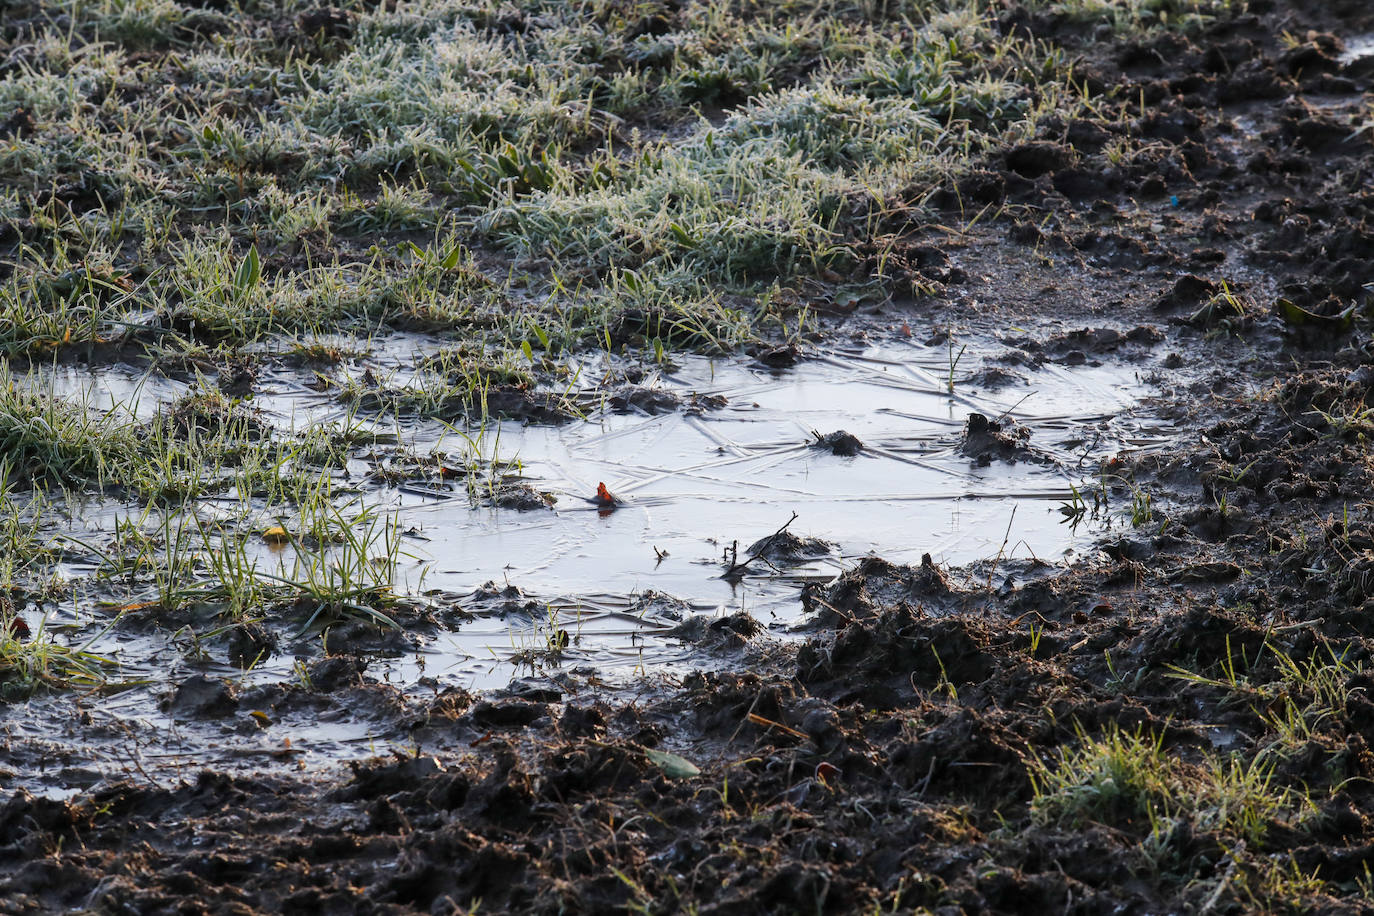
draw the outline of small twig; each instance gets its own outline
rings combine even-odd
[[[1015,618],[1007,624],[1008,628],[1014,627],[1026,618],[1033,615],[1039,619],[1043,625],[1048,622],[1044,616],[1037,610],[1032,610],[1024,613]]]
[[[1017,506],[1013,505],[1004,539],[996,557],[993,562],[990,570],[987,585],[987,591],[991,593],[993,579],[996,574],[997,568],[1003,558],[1009,538],[1016,511]]]
[[[751,564],[761,559],[768,562],[762,555],[762,551],[751,553],[741,562],[738,558],[738,541],[736,540],[725,552],[724,559],[729,565],[720,578],[730,581],[737,581],[743,578]],[[784,533],[799,516],[794,510],[789,521],[771,535],[757,543],[767,545],[775,538]]]
[[[1005,418],[1023,403],[1036,393],[1032,392],[1023,397],[994,418],[991,422],[999,422]]]
[[[857,618],[853,615],[813,595],[812,599],[814,603],[832,612],[849,623],[853,624],[858,622]]]
[[[754,724],[767,728],[774,728],[794,737],[808,740],[811,736],[805,732],[755,713],[747,713],[746,720]]]
[[[1215,888],[1199,911],[1199,916],[1204,916],[1216,906],[1225,890],[1229,885],[1239,863],[1239,856],[1245,852],[1246,842],[1242,839],[1228,854],[1230,860],[1225,871],[1219,880]]]
[[[727,744],[733,743],[746,723],[749,721],[749,716],[753,714],[762,696],[762,690],[759,690],[739,724],[729,738]]]
[[[916,796],[918,800],[923,798],[930,785],[934,772],[938,756],[933,754],[926,774],[919,786]]]

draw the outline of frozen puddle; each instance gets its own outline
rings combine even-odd
[[[817,358],[782,372],[696,358],[643,383],[685,397],[722,396],[724,407],[658,414],[604,412],[558,426],[497,423],[482,433],[505,460],[519,459],[525,480],[558,498],[552,510],[472,509],[465,489],[410,485],[370,489],[364,497],[404,530],[397,591],[459,605],[477,618],[427,639],[420,658],[385,661],[402,683],[424,674],[469,687],[499,686],[511,679],[513,660],[530,661],[560,628],[571,639],[562,664],[592,664],[610,678],[692,661],[690,647],[662,635],[690,614],[747,612],[778,633],[799,620],[798,590],[805,581],[826,580],[871,552],[901,563],[918,563],[923,554],[953,566],[1000,555],[1056,561],[1097,530],[1092,523],[1070,527],[1060,509],[1094,480],[1099,461],[1112,455],[1158,447],[1169,439],[1167,426],[1135,410],[1147,387],[1132,366],[1021,369],[1030,381],[985,393],[957,373],[952,392],[945,348],[891,344]],[[281,432],[342,415],[335,399],[309,390],[294,372],[265,379],[254,402]],[[133,380],[62,370],[55,379],[59,390],[83,393],[93,403],[125,402],[138,416],[185,392],[185,385],[160,379]],[[960,450],[965,422],[971,413],[1015,421],[1030,430],[1028,450],[1013,462],[997,458],[982,466]],[[830,547],[797,564],[755,562],[740,582],[721,577],[732,555],[743,560],[750,544],[789,523],[792,535],[823,539]],[[408,421],[399,432],[421,454],[456,435],[437,422]],[[817,437],[842,430],[858,437],[863,449],[849,458],[817,446]],[[140,508],[106,509],[82,523],[99,533]],[[258,676],[282,676],[292,669],[289,651],[262,664]],[[621,505],[609,512],[590,501],[603,482]],[[263,568],[278,572],[285,558],[255,544]],[[677,601],[642,601],[646,593],[670,596]]]
[[[808,581],[825,581],[872,552],[897,563],[918,563],[924,553],[951,567],[999,556],[1059,561],[1102,530],[1102,518],[1071,527],[1060,508],[1091,486],[1103,458],[1167,445],[1171,429],[1140,406],[1149,386],[1131,365],[1017,368],[1029,382],[981,392],[966,371],[956,374],[952,392],[946,348],[897,343],[808,360],[784,372],[692,357],[642,384],[679,394],[724,397],[724,407],[658,414],[604,411],[558,426],[495,423],[483,432],[504,460],[519,459],[525,481],[558,497],[552,510],[472,508],[464,487],[371,486],[363,497],[405,532],[395,591],[440,610],[443,623],[373,654],[368,673],[415,695],[450,686],[477,689],[504,687],[515,677],[578,672],[581,679],[630,689],[645,679],[720,662],[671,632],[690,616],[746,612],[783,639],[800,619],[799,589]],[[95,645],[121,661],[117,678],[177,684],[195,672],[234,678],[244,685],[300,678],[299,662],[320,658],[320,634],[297,635],[299,620],[271,620],[279,637],[278,650],[246,673],[227,663],[223,647],[156,627],[118,625]],[[229,753],[255,753],[259,735],[207,745],[156,705],[164,691],[156,686],[97,699],[34,698],[31,709],[77,703],[113,730],[103,765],[117,765],[128,734],[149,734],[176,765]],[[120,377],[113,371],[45,370],[57,390],[145,415],[188,390],[181,382]],[[299,373],[283,371],[262,379],[254,403],[282,434],[344,413],[333,397],[310,390]],[[367,721],[320,723],[307,716],[282,725],[320,761],[376,753]],[[1031,432],[1022,460],[980,463],[960,450],[965,423],[972,414],[1020,423]],[[741,560],[750,545],[790,522],[791,534],[825,540],[828,546],[797,564],[755,562],[741,579],[722,578],[732,549]],[[97,583],[80,600],[48,613],[61,641],[78,643],[109,623],[109,612],[89,612]],[[107,542],[118,518],[138,517],[143,507],[103,505],[76,517],[70,529],[91,542]],[[450,445],[455,432],[434,421],[401,420],[398,432],[418,453]],[[864,447],[850,458],[816,446],[816,437],[841,430],[857,436]],[[249,538],[262,570],[282,574],[289,557]],[[46,734],[43,714],[10,719],[6,727],[13,736]],[[611,512],[589,501],[601,482],[622,500]],[[75,563],[63,573],[77,582],[94,570]],[[211,501],[196,507],[199,514],[232,511]],[[211,616],[189,628],[205,632],[220,624]],[[414,363],[400,354],[392,369]]]
[[[1033,383],[986,396],[956,386],[953,396],[935,370],[890,349],[811,361],[784,373],[694,362],[659,383],[675,391],[725,395],[728,406],[694,415],[677,412],[654,416],[613,413],[560,427],[500,427],[501,453],[519,457],[528,477],[559,496],[554,512],[472,511],[461,497],[431,500],[411,492],[396,494],[402,524],[422,531],[425,585],[462,592],[492,580],[553,594],[665,592],[696,604],[750,611],[763,620],[792,621],[797,611],[794,583],[749,577],[741,589],[720,578],[725,552],[737,543],[739,551],[798,516],[788,531],[833,542],[833,553],[800,569],[826,577],[872,551],[896,562],[917,562],[924,553],[953,566],[992,556],[1007,541],[1006,554],[1056,560],[1074,540],[1059,508],[1105,456],[1160,444],[1164,432],[1147,420],[1124,418],[1144,389],[1131,370],[1119,368],[1041,369]],[[1044,463],[994,461],[981,468],[959,448],[968,414],[1013,418],[1032,431],[1030,445]],[[858,456],[844,458],[816,446],[816,437],[843,429],[864,444]],[[603,481],[624,503],[609,513],[588,502]]]
[[[1344,38],[1344,48],[1338,57],[1339,62],[1347,65],[1374,55],[1374,33],[1365,33]]]

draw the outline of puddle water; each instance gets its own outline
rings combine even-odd
[[[421,530],[426,585],[464,592],[490,579],[574,595],[608,590],[625,595],[649,589],[786,622],[795,615],[794,586],[764,578],[741,590],[720,579],[724,551],[737,542],[741,550],[797,516],[789,531],[832,541],[835,553],[810,568],[827,576],[855,558],[876,551],[897,562],[917,562],[924,552],[941,562],[959,564],[994,555],[1005,538],[1011,555],[1056,558],[1070,541],[1058,509],[1102,455],[1158,444],[1162,433],[1143,421],[1117,419],[1142,391],[1132,372],[1118,368],[1044,371],[1030,388],[1013,388],[992,397],[948,388],[933,370],[893,352],[877,352],[834,357],[785,373],[696,364],[661,379],[666,388],[727,396],[728,406],[696,416],[614,414],[560,427],[501,427],[502,453],[520,457],[527,475],[560,497],[555,511],[516,514],[500,510],[471,511],[463,499],[427,499],[402,493],[397,501],[403,525]],[[1051,464],[995,462],[980,469],[958,451],[964,420],[971,412],[1012,417],[1032,430],[1031,442]],[[865,447],[856,457],[841,457],[814,446],[815,436],[843,429],[857,436]],[[624,504],[608,514],[586,501],[603,481]]]
[[[1374,33],[1367,33],[1358,35],[1350,36],[1344,39],[1344,49],[1337,59],[1343,64],[1349,64],[1367,57],[1374,56]]]
[[[419,648],[374,660],[368,672],[414,694],[450,684],[472,689],[504,686],[516,675],[589,667],[603,681],[622,685],[711,663],[668,632],[687,615],[746,611],[783,639],[799,620],[801,584],[827,580],[871,552],[896,562],[917,563],[924,553],[953,566],[999,555],[1060,560],[1101,528],[1067,526],[1060,509],[1110,455],[1165,447],[1171,430],[1137,407],[1149,388],[1128,364],[1030,370],[1029,382],[986,393],[960,375],[950,391],[948,355],[943,348],[892,343],[818,358],[782,372],[692,357],[644,382],[681,395],[720,395],[727,400],[719,409],[659,414],[602,412],[558,427],[497,423],[484,432],[504,459],[519,458],[527,481],[558,498],[550,510],[472,508],[463,489],[443,493],[410,486],[373,489],[366,497],[404,530],[398,592],[433,595],[476,616],[455,628],[424,636]],[[118,766],[122,749],[141,732],[154,734],[170,768],[207,755],[280,753],[281,747],[255,735],[176,741],[179,726],[153,703],[145,689],[82,704],[113,731],[104,766]],[[239,678],[247,685],[298,677],[290,643],[247,675],[217,661],[196,660],[185,642],[119,630],[100,638],[96,648],[119,655],[125,676],[175,682],[195,670]],[[165,379],[48,369],[56,391],[81,394],[94,404],[120,403],[144,417],[188,387]],[[337,401],[306,388],[301,375],[285,371],[262,379],[253,403],[282,431],[344,415]],[[1029,429],[1032,460],[979,465],[959,450],[964,423],[970,413],[1014,419]],[[723,580],[726,556],[787,525],[790,532],[829,541],[829,553],[783,569],[756,562],[741,582]],[[284,724],[315,760],[374,753],[367,720],[324,724],[307,717]],[[407,422],[402,434],[422,454],[455,435],[439,423]],[[140,508],[104,506],[79,521],[95,539]],[[864,448],[851,458],[814,447],[816,436],[839,430],[858,436]],[[603,481],[622,503],[606,512],[588,501]],[[88,611],[68,609],[53,620],[97,628]],[[567,648],[552,661],[545,651],[561,629],[569,635]],[[14,735],[39,726],[12,716],[6,726]],[[393,343],[394,369],[415,363]],[[283,558],[262,548],[260,560],[268,570]],[[79,702],[58,697],[34,699],[37,706]]]

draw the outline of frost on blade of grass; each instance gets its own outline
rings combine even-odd
[[[0,107],[23,109],[33,125],[0,145],[0,217],[37,240],[14,251],[1,343],[13,353],[68,340],[144,338],[158,354],[202,346],[206,359],[273,335],[340,330],[341,325],[489,332],[487,343],[517,351],[527,336],[524,322],[502,321],[515,299],[533,302],[540,326],[570,328],[563,346],[640,345],[639,333],[614,337],[622,313],[669,314],[674,333],[644,337],[683,346],[732,347],[775,320],[753,307],[778,281],[843,267],[885,196],[912,183],[933,182],[983,149],[1026,132],[1030,94],[1015,85],[1067,78],[1067,70],[1042,47],[998,35],[978,2],[917,0],[879,5],[777,3],[758,9],[696,2],[626,7],[590,0],[503,4],[490,0],[420,0],[353,11],[351,34],[325,48],[283,28],[299,7],[269,0],[244,17],[190,9],[162,0],[46,1],[38,4],[65,27],[39,27],[24,68],[0,83]],[[418,236],[456,236],[470,246],[486,246],[487,289],[416,263],[401,250]],[[120,296],[78,294],[35,304],[59,261],[86,265],[95,254],[131,280]],[[671,308],[613,301],[624,269],[671,300]],[[248,295],[233,295],[235,269],[253,245],[261,256],[261,281]],[[172,49],[155,58],[125,53],[149,47]]]
[[[1027,5],[1042,7],[1052,12],[1080,21],[1109,24],[1118,34],[1128,34],[1159,26],[1192,29],[1200,28],[1215,20],[1217,15],[1242,5],[1238,0],[1035,0]]]
[[[127,607],[172,616],[192,605],[210,610],[230,623],[265,613],[292,618],[302,630],[352,617],[394,627],[383,609],[392,604],[398,564],[404,556],[396,517],[363,505],[358,499],[336,500],[327,480],[297,492],[298,503],[262,511],[246,511],[233,519],[206,520],[188,506],[165,511],[150,505],[138,515],[120,519],[112,537],[101,543],[75,538],[68,540],[93,554],[99,561],[97,575],[108,588],[129,598]],[[259,541],[264,530],[280,531],[284,552],[276,561],[265,560],[251,545]],[[263,527],[265,518],[274,520],[270,529]]]
[[[1365,676],[1367,666],[1346,647],[1339,650],[1324,638],[1317,649],[1305,658],[1293,655],[1271,642],[1265,642],[1254,660],[1233,651],[1228,637],[1226,656],[1218,660],[1216,674],[1211,676],[1170,665],[1170,677],[1192,684],[1224,691],[1227,702],[1243,705],[1267,728],[1265,751],[1277,757],[1299,755],[1310,742],[1319,741],[1326,731],[1341,721],[1361,678]]]
[[[107,669],[113,665],[113,660],[81,648],[76,649],[56,644],[46,632],[29,641],[21,641],[7,632],[0,632],[0,700],[11,700],[28,696],[41,687],[58,688],[80,687],[85,688],[99,687],[105,682]]]
[[[592,188],[571,178],[490,211],[480,223],[505,244],[525,254],[604,271],[616,266],[654,273],[685,267],[707,277],[743,281],[841,266],[847,258],[845,220],[915,179],[933,180],[953,157],[970,149],[969,127],[939,119],[917,100],[893,95],[885,84],[874,82],[885,94],[876,98],[829,83],[764,95],[716,125],[702,123],[687,140],[642,147],[634,157],[604,161],[603,176]],[[932,85],[929,107],[941,112],[954,108],[959,90],[947,78]],[[1013,112],[1009,87],[987,86],[987,111]]]
[[[123,334],[128,314],[137,295],[128,272],[115,266],[118,255],[100,245],[90,245],[78,254],[63,246],[56,247],[47,263],[38,268],[16,272],[0,282],[0,352],[6,355],[49,356],[72,347],[114,341]]]
[[[99,488],[169,504],[234,491],[260,497],[277,493],[302,476],[314,478],[343,464],[351,443],[335,441],[333,428],[321,424],[294,438],[276,436],[260,416],[213,388],[197,388],[144,423],[133,419],[131,405],[96,406],[88,400],[65,397],[32,379],[15,380],[7,367],[0,367],[0,446],[7,485],[31,489],[51,483]]]
[[[30,637],[22,638],[7,627],[0,627],[0,702],[24,698],[43,688],[56,689],[80,688],[89,689],[101,687],[107,682],[108,673],[115,665],[114,659],[92,651],[93,639],[76,647],[59,644],[46,626],[38,626]]]
[[[20,492],[13,465],[7,460],[0,459],[0,611],[7,609],[8,596],[14,594],[23,583],[45,571],[54,551],[42,532],[44,520],[53,509],[47,495],[42,490],[30,491],[27,495]]]
[[[1139,869],[1186,887],[1205,888],[1208,911],[1220,900],[1235,900],[1258,912],[1299,911],[1299,902],[1328,889],[1319,872],[1299,869],[1289,854],[1296,836],[1310,830],[1319,835],[1324,823],[1314,796],[1319,786],[1292,788],[1283,777],[1285,749],[1271,746],[1256,753],[1193,753],[1165,748],[1163,737],[1139,729],[1129,732],[1111,726],[1099,737],[1090,737],[1079,727],[1075,741],[1053,759],[1032,761],[1029,768],[1034,791],[1030,806],[1031,821],[1043,827],[1083,830],[1098,825],[1132,839]],[[1197,854],[1200,849],[1215,849],[1221,857]]]

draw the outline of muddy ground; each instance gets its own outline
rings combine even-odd
[[[0,806],[0,911],[136,913],[568,912],[737,913],[959,912],[1194,913],[1374,910],[1373,676],[1374,487],[1374,346],[1369,335],[1374,163],[1370,129],[1374,58],[1342,53],[1374,24],[1363,3],[1298,4],[1253,0],[1204,30],[1124,44],[1078,20],[1006,3],[998,25],[1063,45],[1088,88],[1130,87],[1087,118],[1055,124],[937,193],[943,225],[905,217],[899,200],[876,231],[903,235],[890,275],[922,296],[829,319],[829,334],[936,333],[955,315],[1001,338],[1007,370],[1052,359],[1074,365],[1134,346],[1164,354],[1186,383],[1158,378],[1181,438],[1169,454],[1110,464],[1102,474],[1101,509],[1134,517],[1068,568],[1020,560],[953,569],[894,566],[876,558],[802,596],[815,625],[798,645],[759,640],[750,621],[725,617],[704,638],[720,669],[646,691],[632,703],[552,680],[510,696],[443,692],[424,702],[404,701],[346,656],[324,660],[304,685],[241,694],[216,680],[182,684],[172,699],[194,717],[253,709],[365,710],[414,742],[415,752],[326,774],[298,772],[288,746],[246,773],[196,772],[170,788],[133,777],[63,801],[14,792]],[[9,759],[37,764],[43,749],[14,746]]]

